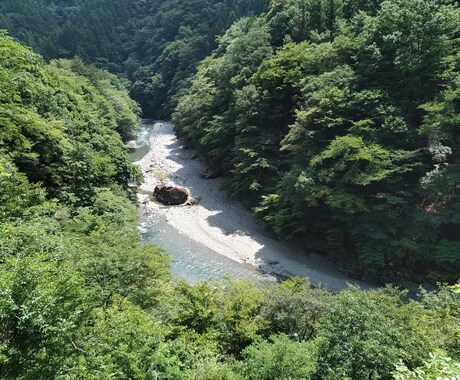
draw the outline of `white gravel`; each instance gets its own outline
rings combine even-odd
[[[289,242],[278,240],[256,223],[252,215],[240,204],[230,199],[225,191],[221,189],[222,183],[221,179],[201,179],[206,167],[199,159],[192,159],[194,152],[186,148],[175,136],[173,123],[157,122],[152,127],[150,135],[150,151],[137,163],[142,169],[145,181],[141,186],[139,195],[141,206],[141,213],[147,216],[153,213],[159,213],[165,216],[168,223],[181,233],[213,250],[238,262],[252,265],[257,268],[284,276],[296,276],[305,277],[315,284],[319,283],[333,291],[337,291],[347,286],[347,283],[353,283],[367,289],[374,286],[353,280],[338,272],[333,265],[322,257],[313,253],[307,254],[303,248]],[[198,205],[191,206],[164,206],[150,200],[144,192],[152,192],[159,180],[170,182],[187,187],[195,198],[200,200]]]

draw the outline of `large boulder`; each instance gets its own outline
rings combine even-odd
[[[154,190],[153,196],[160,202],[167,205],[178,205],[183,204],[187,202],[189,197],[189,192],[186,188],[177,186],[157,185]]]

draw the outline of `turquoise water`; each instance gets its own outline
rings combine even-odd
[[[258,280],[268,279],[253,268],[232,260],[200,244],[181,233],[168,224],[166,218],[162,215],[153,215],[148,217],[147,221],[140,224],[143,244],[156,244],[166,249],[173,260],[171,264],[172,270],[172,274],[180,277],[191,283],[210,280],[215,277],[220,278],[229,275],[238,278],[252,278]],[[138,139],[138,148],[131,153],[131,158],[133,162],[137,161],[144,157],[149,151],[149,138],[152,127],[156,122],[152,120],[143,120],[141,124],[141,128]]]
[[[137,140],[137,148],[133,150],[129,153],[132,163],[140,160],[148,153],[150,149],[149,142],[150,130],[155,121],[152,120],[142,120]]]
[[[195,283],[201,281],[207,281],[213,278],[221,278],[228,275],[238,278],[245,278],[262,279],[263,277],[254,270],[217,253],[207,247],[202,245],[180,233],[167,223],[164,217],[156,215],[150,218],[148,227],[141,225],[143,243],[147,244],[152,243],[161,246],[167,250],[173,260],[171,267],[172,274],[180,277],[191,283]]]

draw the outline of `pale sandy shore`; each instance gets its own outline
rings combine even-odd
[[[306,278],[315,284],[319,283],[333,291],[337,291],[347,286],[347,283],[357,284],[362,288],[374,287],[370,284],[354,280],[338,272],[333,264],[316,254],[307,254],[303,248],[289,242],[279,240],[257,223],[251,214],[240,204],[230,199],[224,190],[220,179],[202,179],[206,166],[196,158],[194,152],[188,149],[175,137],[173,124],[164,122],[152,123],[150,138],[150,150],[137,164],[141,167],[145,180],[140,189],[139,198],[141,206],[141,212],[148,219],[148,215],[161,214],[174,229],[214,251],[242,264],[251,265],[263,271],[283,276],[298,276]],[[159,181],[168,181],[188,188],[193,196],[201,201],[193,206],[177,206],[167,207],[150,200],[145,193],[152,192]]]

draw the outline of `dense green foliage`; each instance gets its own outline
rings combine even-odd
[[[390,288],[365,292],[351,287],[335,296],[300,279],[292,279],[275,286],[262,287],[251,282],[230,280],[193,286],[172,280],[167,266],[168,257],[160,248],[141,244],[136,226],[137,218],[129,183],[139,180],[139,172],[130,165],[121,137],[133,134],[136,123],[136,108],[123,91],[119,82],[111,74],[84,65],[80,60],[54,61],[47,65],[30,50],[1,35],[0,40],[0,329],[0,379],[134,379],[194,380],[245,379],[412,379],[457,373],[460,356],[460,287],[442,287],[435,292],[421,294],[420,301],[403,302],[406,293]],[[264,38],[265,34],[256,32],[255,37]]]
[[[408,270],[425,277],[454,281],[460,268],[459,171],[459,9],[454,0],[361,1],[357,0],[232,0],[226,1],[198,0],[190,1],[168,0],[69,0],[65,1],[5,0],[0,3],[0,27],[34,47],[48,59],[78,57],[126,78],[132,95],[139,103],[147,116],[168,117],[175,108],[174,118],[179,133],[189,138],[217,173],[223,173],[231,193],[248,204],[276,233],[304,241],[308,247],[348,261],[360,271],[399,276]],[[111,105],[119,134],[128,139],[132,132],[132,107],[126,99],[120,100],[120,83],[113,77],[84,67],[78,58],[69,63],[52,63],[56,71],[71,65],[74,74],[86,76]],[[41,169],[28,178],[46,183],[53,197],[58,186],[71,197],[76,195],[78,176],[50,175],[46,162],[58,158],[41,155]],[[36,144],[30,152],[20,154],[15,162],[24,171],[37,150],[48,151],[52,147]],[[130,175],[119,161],[105,176],[121,179]],[[89,181],[87,191],[78,191],[82,204],[92,197]],[[94,155],[90,171],[96,179],[98,160]],[[78,149],[77,162],[87,153]]]
[[[256,18],[245,18],[234,24],[219,41],[218,49],[201,63],[188,93],[180,99],[174,118],[179,133],[189,139],[201,152],[216,172],[223,172],[232,195],[244,201],[279,234],[300,239],[317,249],[342,258],[351,258],[367,271],[391,274],[392,278],[409,269],[423,276],[437,272],[455,281],[460,269],[460,186],[460,112],[459,8],[455,2],[445,0],[347,1],[273,0],[266,15]]]
[[[228,1],[216,0],[195,0],[191,1],[169,0],[52,0],[5,0],[0,3],[0,27],[8,30],[11,35],[28,44],[47,58],[72,58],[77,55],[85,61],[124,76],[132,83],[132,95],[141,105],[146,115],[158,117],[169,117],[177,102],[177,97],[190,83],[190,78],[199,62],[215,48],[215,37],[225,31],[235,20],[244,15],[257,14],[266,8],[267,0],[232,0]]]
[[[169,278],[166,256],[155,246],[141,247],[136,225],[137,216],[130,184],[141,180],[139,170],[131,165],[121,137],[129,139],[138,128],[138,107],[128,96],[117,78],[111,74],[82,64],[80,60],[52,62],[45,66],[41,57],[2,34],[0,38],[0,279],[0,375],[1,379],[96,378],[112,373],[118,374],[142,371],[142,363],[131,362],[122,369],[123,355],[132,355],[137,344],[141,353],[147,344],[155,345],[161,330],[159,324],[140,310],[157,305],[164,279]],[[131,349],[122,346],[133,333],[140,340],[133,340]],[[119,357],[113,356],[112,349],[120,344]],[[149,338],[143,338],[148,328]],[[127,335],[126,327],[133,331]]]

